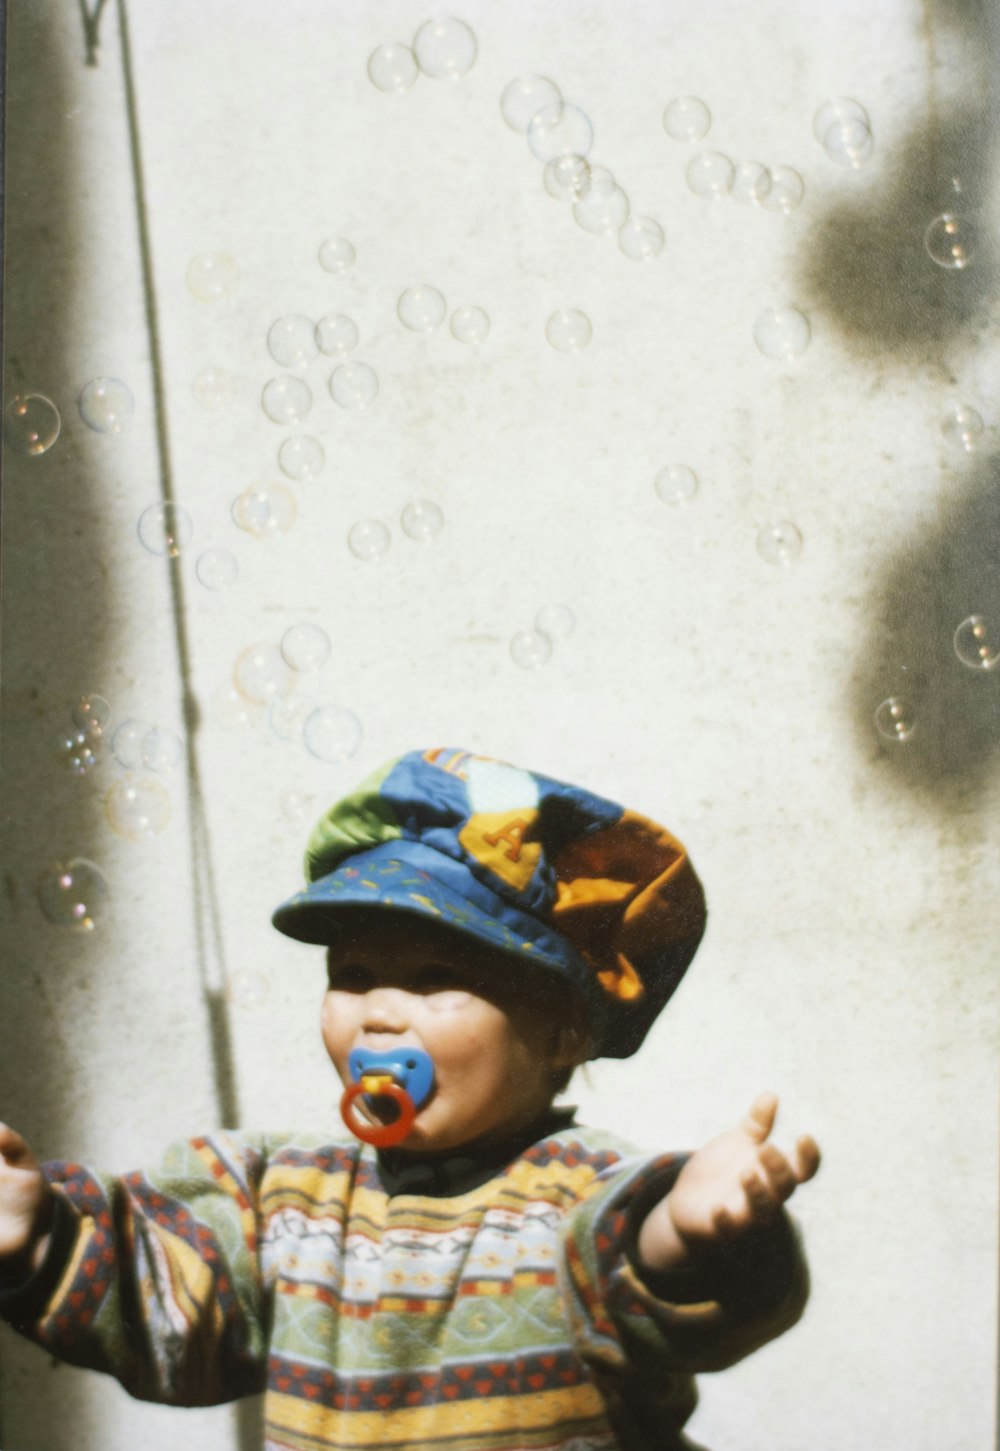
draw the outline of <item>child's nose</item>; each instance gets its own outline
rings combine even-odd
[[[375,1031],[404,1032],[409,1025],[409,995],[401,989],[389,986],[379,986],[366,993],[364,1003],[363,1024],[364,1030]]]

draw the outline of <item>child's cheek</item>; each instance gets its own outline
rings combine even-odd
[[[454,1013],[467,1010],[472,1002],[472,993],[459,989],[454,989],[435,993],[429,994],[425,1000],[427,1008],[434,1013]]]

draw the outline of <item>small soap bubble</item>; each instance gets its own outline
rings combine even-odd
[[[954,648],[959,661],[969,669],[988,672],[1000,662],[1000,633],[995,624],[977,614],[967,618],[958,626],[954,636]]]
[[[251,702],[238,691],[234,685],[229,684],[218,688],[211,699],[211,708],[212,716],[223,729],[230,730],[243,729],[258,725],[264,718],[265,708],[260,702]]]
[[[187,285],[193,296],[204,303],[214,302],[233,293],[239,282],[239,269],[234,259],[229,254],[212,252],[198,255],[190,262],[187,272]]]
[[[47,452],[57,441],[61,426],[61,419],[55,404],[47,397],[39,393],[14,394],[7,406],[4,415],[4,440],[15,452],[27,456],[36,456]]]
[[[453,17],[440,17],[425,22],[418,30],[414,38],[413,49],[417,63],[424,74],[433,79],[456,79],[468,73],[477,58],[477,44],[474,32],[462,21]]]
[[[985,429],[983,419],[975,409],[967,405],[959,405],[948,412],[942,422],[941,427],[942,434],[948,443],[967,452],[973,452],[978,445],[979,438]]]
[[[182,739],[176,732],[164,727],[152,727],[146,732],[141,745],[141,760],[144,767],[149,770],[161,773],[174,769],[181,761],[184,751]]]
[[[768,169],[766,187],[759,181],[756,199],[759,204],[766,209],[787,214],[794,210],[800,205],[804,195],[804,183],[799,173],[787,165],[780,165]]]
[[[453,311],[450,321],[450,329],[454,337],[462,343],[477,344],[484,342],[490,330],[490,318],[483,309],[475,306],[462,306]]]
[[[197,401],[205,408],[216,408],[230,402],[235,394],[236,386],[234,376],[224,369],[211,366],[199,371],[192,383],[192,390]]]
[[[42,878],[38,886],[38,900],[43,915],[52,925],[83,931],[91,931],[106,911],[109,889],[104,875],[94,863],[82,858],[73,858],[64,863],[54,864]]]
[[[117,762],[128,770],[134,770],[142,764],[143,752],[143,744],[147,735],[153,729],[148,722],[133,718],[129,718],[116,729],[111,741],[111,750]]]
[[[269,982],[263,973],[250,969],[241,969],[231,974],[227,979],[225,993],[227,1001],[240,1008],[258,1007],[266,1001],[269,995]]]
[[[736,166],[733,183],[730,194],[733,198],[741,203],[761,205],[771,189],[771,171],[766,167],[757,161],[747,161]]]
[[[953,213],[943,213],[934,219],[927,227],[924,240],[927,253],[936,264],[948,270],[962,270],[974,260],[977,244],[977,239],[973,225],[967,218]]]
[[[649,261],[656,257],[662,252],[665,242],[663,229],[655,219],[647,217],[632,217],[624,224],[619,233],[619,246],[624,255],[632,260]]]
[[[309,412],[312,404],[312,395],[308,386],[303,380],[290,376],[282,376],[270,379],[263,389],[261,400],[264,413],[275,423],[287,425],[302,422]]]
[[[686,465],[675,464],[666,466],[658,472],[654,480],[654,490],[661,501],[671,505],[684,505],[691,501],[698,492],[699,482],[696,473]]]
[[[329,637],[321,627],[308,623],[300,623],[288,628],[282,637],[280,645],[281,652],[288,665],[297,672],[304,673],[318,670],[325,664],[331,652],[331,643]]]
[[[549,195],[560,201],[572,203],[581,200],[587,196],[592,184],[591,169],[584,157],[571,154],[556,156],[546,164],[543,173],[543,183]]]
[[[242,492],[232,504],[232,517],[238,527],[258,538],[288,532],[297,518],[297,502],[291,491],[280,482],[266,485],[252,485]]]
[[[573,204],[573,217],[581,228],[595,235],[616,233],[622,228],[628,217],[629,205],[627,196],[617,184],[611,172],[604,168],[596,167],[591,169],[591,184],[585,196]]]
[[[316,328],[311,319],[300,314],[290,314],[277,319],[270,328],[267,337],[267,348],[272,358],[282,367],[306,368],[317,355]],[[265,410],[270,416],[275,417],[265,400]],[[277,421],[286,421],[283,414]]]
[[[829,159],[838,165],[857,170],[870,159],[874,149],[874,138],[868,125],[860,119],[842,119],[833,122],[825,133],[822,142],[824,151]]]
[[[758,315],[753,328],[753,337],[758,350],[766,357],[776,360],[790,360],[801,356],[809,345],[811,334],[809,321],[804,314],[794,307],[768,307]]]
[[[278,739],[286,742],[300,740],[303,734],[305,721],[315,707],[313,700],[291,699],[277,697],[271,701],[267,711],[268,725],[273,735]]]
[[[303,739],[308,750],[319,759],[329,763],[337,764],[352,757],[360,747],[362,736],[362,725],[356,714],[351,710],[335,705],[322,705],[312,711],[306,721],[303,731]]]
[[[342,273],[354,266],[356,259],[356,250],[351,242],[347,238],[326,239],[319,248],[318,259],[323,269],[331,273]]]
[[[379,383],[376,373],[366,364],[358,362],[349,362],[341,365],[335,369],[330,379],[329,387],[332,398],[341,407],[351,411],[363,411],[373,404],[379,391]]]
[[[223,548],[216,547],[205,551],[197,559],[195,569],[197,578],[204,587],[211,590],[222,590],[230,588],[239,577],[239,565],[236,557],[229,551]]]
[[[390,547],[390,535],[388,529],[377,520],[361,520],[353,526],[348,535],[348,545],[351,551],[357,558],[366,562],[376,562],[384,557]]]
[[[593,129],[590,120],[580,108],[560,100],[542,108],[531,120],[527,130],[527,138],[530,149],[539,161],[546,163],[562,155],[587,156],[593,144]]]
[[[550,637],[539,629],[517,631],[511,638],[509,649],[511,657],[516,665],[525,670],[537,670],[548,662],[552,653],[552,642]]]
[[[591,340],[592,328],[589,318],[581,311],[574,309],[559,309],[548,317],[545,327],[546,338],[551,346],[561,352],[576,353],[585,349]]]
[[[683,142],[694,142],[703,139],[707,134],[711,125],[711,114],[707,105],[697,97],[684,95],[675,98],[667,104],[663,114],[663,126],[668,135],[673,139]]]
[[[351,318],[340,314],[332,314],[325,317],[316,325],[315,336],[318,347],[325,355],[344,358],[357,346],[359,339],[359,330]]]
[[[762,559],[769,564],[787,566],[796,561],[801,553],[803,545],[802,535],[794,523],[787,520],[779,520],[767,524],[760,529],[757,538],[757,550]]]
[[[299,822],[314,814],[314,797],[304,792],[293,789],[288,789],[282,793],[280,800],[280,807],[283,817],[290,822]]]
[[[70,774],[77,776],[84,776],[97,765],[99,741],[85,731],[80,730],[63,736],[59,742],[58,754],[61,761]]]
[[[266,641],[248,646],[237,658],[233,672],[233,682],[240,694],[252,702],[265,705],[275,697],[288,695],[294,687],[294,673],[278,646]]]
[[[423,284],[405,290],[398,299],[397,312],[401,322],[410,330],[418,332],[432,332],[442,323],[446,313],[446,303],[444,297],[439,290],[427,284]]]
[[[573,634],[575,627],[575,618],[573,612],[565,605],[552,603],[541,607],[534,618],[535,630],[554,641],[567,639]]]
[[[135,405],[132,393],[124,382],[113,378],[97,378],[86,384],[78,396],[78,408],[82,420],[92,431],[107,433],[120,433],[126,428],[132,417]]]
[[[375,87],[384,93],[400,93],[409,89],[417,79],[418,69],[416,58],[410,48],[398,42],[383,44],[372,52],[367,63],[367,72],[370,80]]]
[[[314,437],[307,435],[297,435],[285,440],[279,449],[278,460],[282,472],[288,477],[296,481],[311,481],[319,476],[325,466],[325,452],[320,442]]]
[[[892,696],[882,701],[876,710],[874,719],[877,732],[882,739],[895,743],[904,743],[911,738],[916,727],[916,713],[910,701],[903,697]]]
[[[510,82],[501,94],[500,107],[503,120],[514,131],[525,133],[534,117],[543,109],[559,104],[562,98],[558,86],[546,77],[532,74],[520,77]]]
[[[735,178],[735,169],[731,160],[722,153],[712,151],[697,153],[688,164],[685,174],[688,187],[692,192],[700,197],[711,200],[719,200],[731,191]]]
[[[429,542],[439,534],[444,524],[444,515],[436,504],[428,500],[420,500],[407,503],[402,513],[401,522],[404,533],[413,540],[420,542]]]
[[[172,810],[171,798],[162,784],[152,777],[144,775],[127,774],[112,785],[104,797],[104,808],[106,819],[116,834],[128,840],[138,841],[161,834],[169,823]]]
[[[857,101],[847,97],[830,98],[818,108],[813,119],[813,134],[818,143],[823,146],[831,127],[838,123],[859,123],[870,129],[870,118],[865,108]]]
[[[105,697],[95,694],[88,694],[79,698],[71,709],[71,719],[78,729],[84,731],[93,738],[101,738],[109,727],[112,717],[112,707]]]
[[[177,557],[192,537],[193,527],[190,517],[180,505],[170,502],[161,502],[149,506],[141,515],[138,522],[138,536],[143,546],[153,554]]]

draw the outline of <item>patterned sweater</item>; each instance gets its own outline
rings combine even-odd
[[[65,1162],[44,1166],[59,1193],[49,1257],[29,1282],[0,1294],[3,1317],[61,1359],[111,1373],[136,1397],[187,1406],[212,1404],[266,1391],[266,1451],[315,1451],[447,1447],[449,1451],[669,1451],[686,1446],[681,1430],[696,1401],[692,1372],[722,1368],[794,1322],[805,1300],[805,1269],[788,1219],[754,1236],[735,1254],[668,1276],[637,1272],[636,1237],[641,1220],[674,1180],[684,1158],[641,1156],[613,1136],[572,1125],[530,1144],[475,1187],[426,1193],[386,1192],[386,1171],[371,1148],[299,1135],[271,1137],[227,1133],[174,1146],[158,1170],[111,1178]]]

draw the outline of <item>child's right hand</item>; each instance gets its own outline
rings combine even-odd
[[[28,1254],[34,1263],[44,1232],[42,1228],[46,1219],[46,1212],[52,1192],[28,1144],[17,1132],[5,1124],[0,1123],[0,1261]]]

